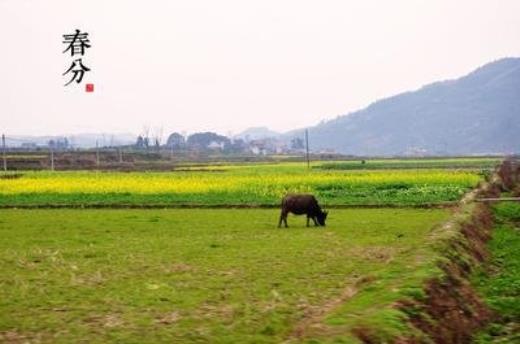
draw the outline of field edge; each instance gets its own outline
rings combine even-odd
[[[499,197],[501,192],[512,189],[520,183],[520,166],[506,160],[497,170],[490,182],[481,185],[461,201],[459,208],[450,221],[435,232],[440,237],[436,248],[440,254],[438,264],[442,271],[442,275],[425,281],[423,293],[414,298],[403,299],[395,307],[406,314],[408,325],[414,329],[413,334],[394,339],[395,343],[404,344],[427,343],[463,343],[470,342],[474,335],[491,321],[493,317],[492,312],[479,295],[470,281],[471,274],[489,258],[487,243],[490,238],[494,223],[492,209],[489,203],[475,203],[476,198],[487,197]],[[364,343],[376,343],[381,342],[367,329],[361,329],[357,331],[359,339]]]

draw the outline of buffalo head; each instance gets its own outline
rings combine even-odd
[[[327,217],[328,213],[327,211],[321,211],[316,217],[316,218],[318,222],[321,226],[325,226],[325,221]]]

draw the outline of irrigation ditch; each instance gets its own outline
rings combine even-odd
[[[506,160],[497,169],[490,181],[484,183],[461,200],[457,210],[448,222],[434,231],[433,235],[438,237],[436,249],[442,254],[438,264],[442,271],[442,275],[424,282],[424,296],[413,299],[403,300],[395,306],[407,314],[410,327],[414,329],[413,334],[394,340],[398,344],[449,343],[470,343],[474,334],[492,320],[496,316],[486,305],[469,282],[470,273],[489,258],[489,252],[486,245],[491,236],[493,221],[491,206],[496,201],[480,202],[475,201],[484,198],[498,199],[503,192],[517,194],[520,187],[520,161]],[[361,341],[368,344],[380,342],[373,330],[360,328],[354,331]]]

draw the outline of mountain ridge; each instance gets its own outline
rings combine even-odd
[[[364,108],[308,128],[312,150],[331,149],[344,154],[363,155],[418,155],[507,153],[520,152],[520,72],[520,58],[511,57],[493,61],[460,78],[433,82],[413,91],[409,91],[376,101]],[[289,137],[301,135],[303,128],[284,134]]]

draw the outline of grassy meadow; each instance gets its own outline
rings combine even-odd
[[[59,343],[94,342],[156,343],[161,342],[268,343],[309,341],[359,343],[350,330],[376,325],[382,340],[407,331],[401,321],[405,315],[393,307],[394,301],[420,293],[422,281],[435,273],[432,229],[449,218],[450,210],[406,209],[365,209],[333,210],[327,227],[305,227],[304,217],[289,217],[289,229],[277,229],[278,211],[271,209],[251,209],[75,210],[71,209],[45,210],[3,209],[0,214],[0,341],[35,341]]]

